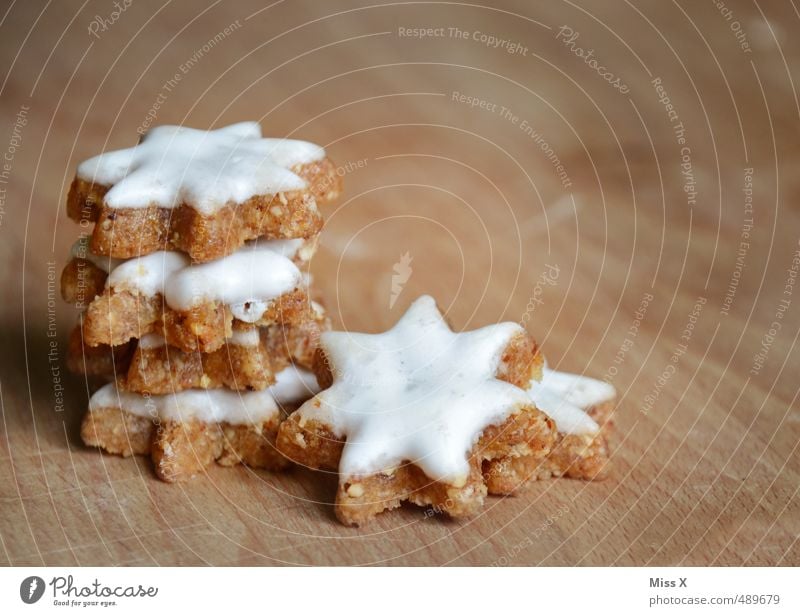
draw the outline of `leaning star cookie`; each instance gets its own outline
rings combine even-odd
[[[222,347],[212,353],[187,352],[167,345],[165,339],[157,334],[149,334],[140,340],[133,355],[127,372],[126,387],[135,392],[166,393],[193,388],[206,389],[224,387],[234,390],[261,390],[274,382],[274,375],[292,364],[311,369],[321,332],[330,329],[330,322],[320,304],[312,302],[310,312],[296,323],[288,325],[277,324],[262,328],[235,329]]]
[[[168,346],[165,339],[159,334],[146,334],[138,343],[130,364],[124,386],[130,391],[162,394],[189,389],[213,389],[224,387],[231,390],[252,391],[263,390],[275,381],[272,364],[264,346],[260,342],[260,336],[257,327],[243,330],[235,330],[220,348],[210,353],[189,352]]]
[[[544,461],[525,457],[490,462],[485,470],[490,487],[502,492],[532,478],[543,479],[562,476],[588,480],[605,478],[609,465],[608,433],[611,427],[611,419],[616,393],[612,386],[602,381],[578,375],[551,370],[545,364],[541,381],[531,381],[528,391],[536,406],[554,421],[557,429],[556,441],[552,450]]]
[[[330,322],[322,309],[315,301],[309,314],[299,322],[291,325],[274,325],[263,328],[234,329],[232,334],[218,350],[208,353],[186,351],[167,345],[166,340],[158,334],[147,334],[140,340],[113,347],[106,345],[91,347],[82,343],[81,327],[76,327],[71,334],[67,361],[70,371],[88,376],[103,376],[109,379],[124,377],[127,390],[159,394],[195,388],[206,389],[225,387],[235,390],[261,390],[274,382],[274,374],[292,364],[311,369],[320,333],[330,329]]]
[[[291,367],[278,373],[276,384],[265,390],[252,392],[236,392],[224,389],[208,390],[189,390],[171,394],[145,396],[126,391],[113,383],[105,385],[92,396],[80,431],[85,445],[99,447],[110,453],[126,457],[134,454],[151,455],[157,475],[164,481],[173,482],[191,478],[215,461],[226,466],[242,463],[252,467],[278,470],[286,467],[289,463],[275,448],[275,438],[282,415],[319,390],[312,373]]]
[[[320,230],[323,222],[316,205],[336,199],[341,189],[341,178],[322,147],[304,141],[262,138],[259,123],[243,122],[215,130],[206,131],[177,126],[160,126],[149,131],[135,147],[102,154],[80,163],[68,196],[67,213],[73,219],[95,221],[90,250],[96,254],[127,258],[167,249],[181,250],[190,254],[195,261],[208,261],[232,253],[247,240],[259,237],[276,238],[310,237]]]
[[[311,302],[311,308],[298,323],[287,325],[276,324],[265,328],[237,328],[218,350],[208,353],[185,351],[168,345],[160,334],[147,334],[139,340],[114,347],[103,345],[92,347],[83,343],[80,325],[71,334],[66,364],[72,372],[89,376],[103,376],[111,380],[123,377],[127,391],[161,394],[190,389],[212,389],[222,387],[243,391],[262,390],[274,382],[274,375],[293,363],[311,370],[320,333],[330,329],[330,322],[323,308],[315,302]]]
[[[213,352],[221,347],[232,334],[234,322],[262,326],[278,323],[289,324],[300,322],[308,311],[308,299],[302,274],[293,261],[297,240],[273,240],[248,244],[231,255],[210,262],[192,265],[188,256],[179,252],[161,251],[125,261],[113,268],[104,283],[104,291],[90,302],[85,313],[83,328],[85,342],[92,347],[101,344],[116,346],[149,333],[158,333],[164,336],[169,344],[185,351]],[[69,286],[62,275],[62,290]]]
[[[406,500],[419,505],[430,505],[455,517],[473,515],[482,506],[487,490],[482,467],[491,460],[531,456],[543,459],[550,450],[554,437],[551,419],[539,412],[522,386],[540,374],[541,360],[534,342],[518,324],[504,323],[456,334],[447,325],[431,296],[420,297],[390,331],[375,335],[344,332],[323,332],[316,369],[318,380],[325,389],[288,418],[279,429],[277,448],[289,459],[314,468],[339,468],[339,485],[335,507],[338,519],[346,524],[360,524]]]

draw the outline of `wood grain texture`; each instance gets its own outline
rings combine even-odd
[[[112,2],[93,1],[77,14],[69,3],[16,2],[0,22],[2,115],[0,188],[3,301],[0,305],[0,381],[3,419],[0,458],[0,562],[17,565],[161,564],[488,564],[603,565],[800,564],[798,353],[800,290],[788,283],[800,236],[799,119],[800,14],[792,3],[728,2],[730,19],[709,3],[669,2],[435,3],[281,2],[259,12],[259,2],[134,3],[111,24]],[[127,147],[150,114],[158,122],[205,127],[258,118],[268,133],[323,143],[344,172],[345,198],[327,210],[323,243],[312,269],[337,327],[365,331],[385,329],[419,293],[433,293],[457,328],[470,328],[504,319],[524,322],[543,346],[552,365],[610,380],[620,392],[611,479],[601,483],[542,481],[515,498],[491,499],[483,515],[463,523],[443,520],[408,506],[359,531],[339,526],[332,514],[335,478],[299,470],[282,474],[220,467],[191,483],[169,486],[156,480],[147,459],[117,459],[82,447],[77,430],[88,396],[86,383],[65,373],[66,340],[77,315],[59,300],[55,281],[81,228],[64,216],[66,192],[78,161],[105,149]],[[393,265],[408,252],[413,273],[390,309]],[[444,28],[443,36],[407,37],[399,28]],[[541,282],[548,265],[559,272],[554,285]],[[56,398],[54,375],[63,386],[63,405]],[[752,216],[746,199],[752,169]],[[494,48],[482,34],[507,42]]]

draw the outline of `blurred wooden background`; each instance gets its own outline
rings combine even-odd
[[[0,15],[0,156],[0,248],[3,257],[1,320],[0,562],[17,565],[175,564],[472,564],[619,565],[660,564],[800,564],[798,354],[800,295],[795,280],[800,236],[799,14],[794,2],[624,2],[385,3],[361,0],[326,2],[133,2],[116,16],[114,2],[57,3],[13,2]],[[482,516],[464,523],[437,519],[412,506],[382,517],[371,527],[355,531],[336,524],[330,505],[334,479],[299,471],[284,475],[218,467],[192,483],[170,486],[155,480],[147,460],[123,460],[83,448],[76,433],[88,396],[83,380],[65,374],[66,336],[76,317],[53,285],[80,229],[63,214],[66,191],[78,162],[103,150],[129,146],[150,122],[212,127],[245,119],[259,119],[267,133],[323,143],[345,173],[346,197],[328,210],[324,241],[312,268],[337,326],[372,332],[389,326],[421,292],[434,294],[457,327],[470,328],[503,319],[523,321],[543,345],[551,364],[612,381],[620,395],[611,480],[596,484],[568,481],[538,483],[516,498],[491,500]],[[393,308],[389,308],[393,266],[408,252],[413,272]],[[558,270],[553,284],[542,283],[543,272]]]

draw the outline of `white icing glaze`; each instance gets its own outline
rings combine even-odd
[[[523,329],[514,323],[502,323],[463,333],[454,333],[447,325],[431,297],[423,296],[416,300],[396,325],[389,331],[375,335],[344,332],[324,332],[320,343],[331,363],[334,381],[332,386],[301,407],[299,419],[317,419],[328,425],[339,438],[347,438],[338,470],[347,477],[389,472],[406,460],[416,464],[432,479],[455,485],[463,485],[469,473],[468,454],[488,426],[499,424],[531,400],[525,391],[495,378],[503,351],[513,336]]]
[[[170,251],[158,251],[150,254],[126,260],[113,269],[106,281],[105,287],[114,289],[118,291],[126,290],[140,293],[146,296],[152,296],[163,292],[167,281],[176,273],[189,267],[191,263],[190,257],[182,253]]]
[[[89,411],[107,408],[119,408],[126,412],[145,417],[177,421],[187,421],[194,419],[209,423],[225,422],[233,424],[248,424],[266,421],[276,416],[279,411],[278,404],[298,403],[319,391],[313,373],[290,366],[276,375],[276,383],[271,387],[261,391],[239,392],[226,389],[215,389],[205,390],[195,389],[160,395],[145,395],[121,390],[112,382],[97,391],[89,401]]]
[[[162,292],[168,306],[176,310],[185,311],[206,301],[220,301],[228,304],[235,318],[247,322],[254,322],[260,319],[273,300],[301,285],[303,276],[292,260],[285,241],[277,240],[249,244],[229,256],[201,264],[191,264],[189,257],[180,252],[160,251],[124,261],[113,270],[106,281],[106,288],[138,292],[148,297]]]
[[[233,330],[232,335],[226,342],[234,346],[251,347],[257,346],[260,342],[260,336],[258,328],[250,328],[245,330],[235,329]]]
[[[298,367],[293,365],[288,367],[281,371],[276,375],[276,381],[269,389],[277,401],[282,404],[287,404],[298,403],[306,400],[318,393],[320,389],[316,377],[313,372]]]
[[[262,245],[248,246],[226,257],[213,261],[188,267],[171,276],[165,288],[164,296],[169,306],[178,310],[187,310],[206,301],[219,300],[229,305],[234,317],[242,321],[251,323],[257,321],[275,298],[297,287],[302,282],[299,270],[290,259],[272,250],[266,242]]]
[[[600,430],[599,425],[585,412],[592,407],[616,398],[615,388],[607,383],[584,376],[551,370],[545,365],[541,382],[532,382],[529,391],[530,395],[537,407],[555,421],[558,431],[565,434],[595,434]]]
[[[74,243],[71,250],[71,256],[75,258],[87,260],[100,269],[108,273],[124,261],[113,257],[96,255],[89,250],[89,236],[83,236]]]
[[[160,126],[149,131],[136,146],[95,156],[81,163],[77,171],[78,178],[111,187],[103,199],[108,207],[133,208],[155,205],[164,208],[172,208],[184,203],[209,216],[228,203],[241,203],[256,195],[269,195],[284,191],[305,189],[307,183],[289,169],[293,166],[321,160],[325,155],[324,149],[309,142],[285,139],[263,139],[258,122],[243,122],[215,130],[207,131],[178,126]]]
[[[323,317],[325,314],[325,309],[322,305],[317,302],[312,300],[310,303],[310,306],[316,317]]]
[[[265,240],[260,242],[262,245],[268,243],[273,251],[286,257],[291,259],[298,255],[298,254],[307,242],[305,239],[279,239],[275,240]],[[258,240],[249,242],[246,244],[251,246],[258,245]]]

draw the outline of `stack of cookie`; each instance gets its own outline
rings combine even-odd
[[[513,494],[529,481],[554,477],[603,478],[609,459],[607,439],[616,392],[606,383],[549,369],[534,339],[517,323],[500,323],[465,332],[453,332],[432,297],[420,296],[393,328],[380,334],[333,332],[322,306],[313,299],[307,269],[323,222],[316,205],[334,199],[340,192],[339,176],[322,148],[307,142],[263,138],[257,123],[240,123],[210,132],[169,126],[153,129],[133,148],[103,154],[80,164],[68,198],[68,215],[93,232],[78,239],[62,276],[63,298],[84,310],[70,340],[68,366],[90,378],[108,381],[93,393],[81,428],[84,442],[118,455],[150,454],[160,479],[176,481],[194,476],[213,462],[279,469],[291,463],[339,472],[335,514],[345,524],[360,525],[406,501],[458,518],[478,513],[489,495]]]
[[[305,141],[262,138],[258,123],[244,122],[209,132],[168,125],[152,129],[136,147],[102,154],[81,163],[70,190],[67,209],[70,217],[92,231],[74,243],[72,258],[62,274],[62,296],[84,310],[71,337],[68,362],[71,370],[110,381],[92,394],[81,432],[84,442],[118,455],[151,454],[159,478],[173,482],[193,476],[215,461],[226,465],[242,463],[261,468],[281,468],[288,463],[274,447],[281,417],[319,390],[310,369],[320,332],[330,327],[322,306],[313,299],[307,270],[323,222],[316,206],[333,200],[340,193],[340,178],[323,148]]]

